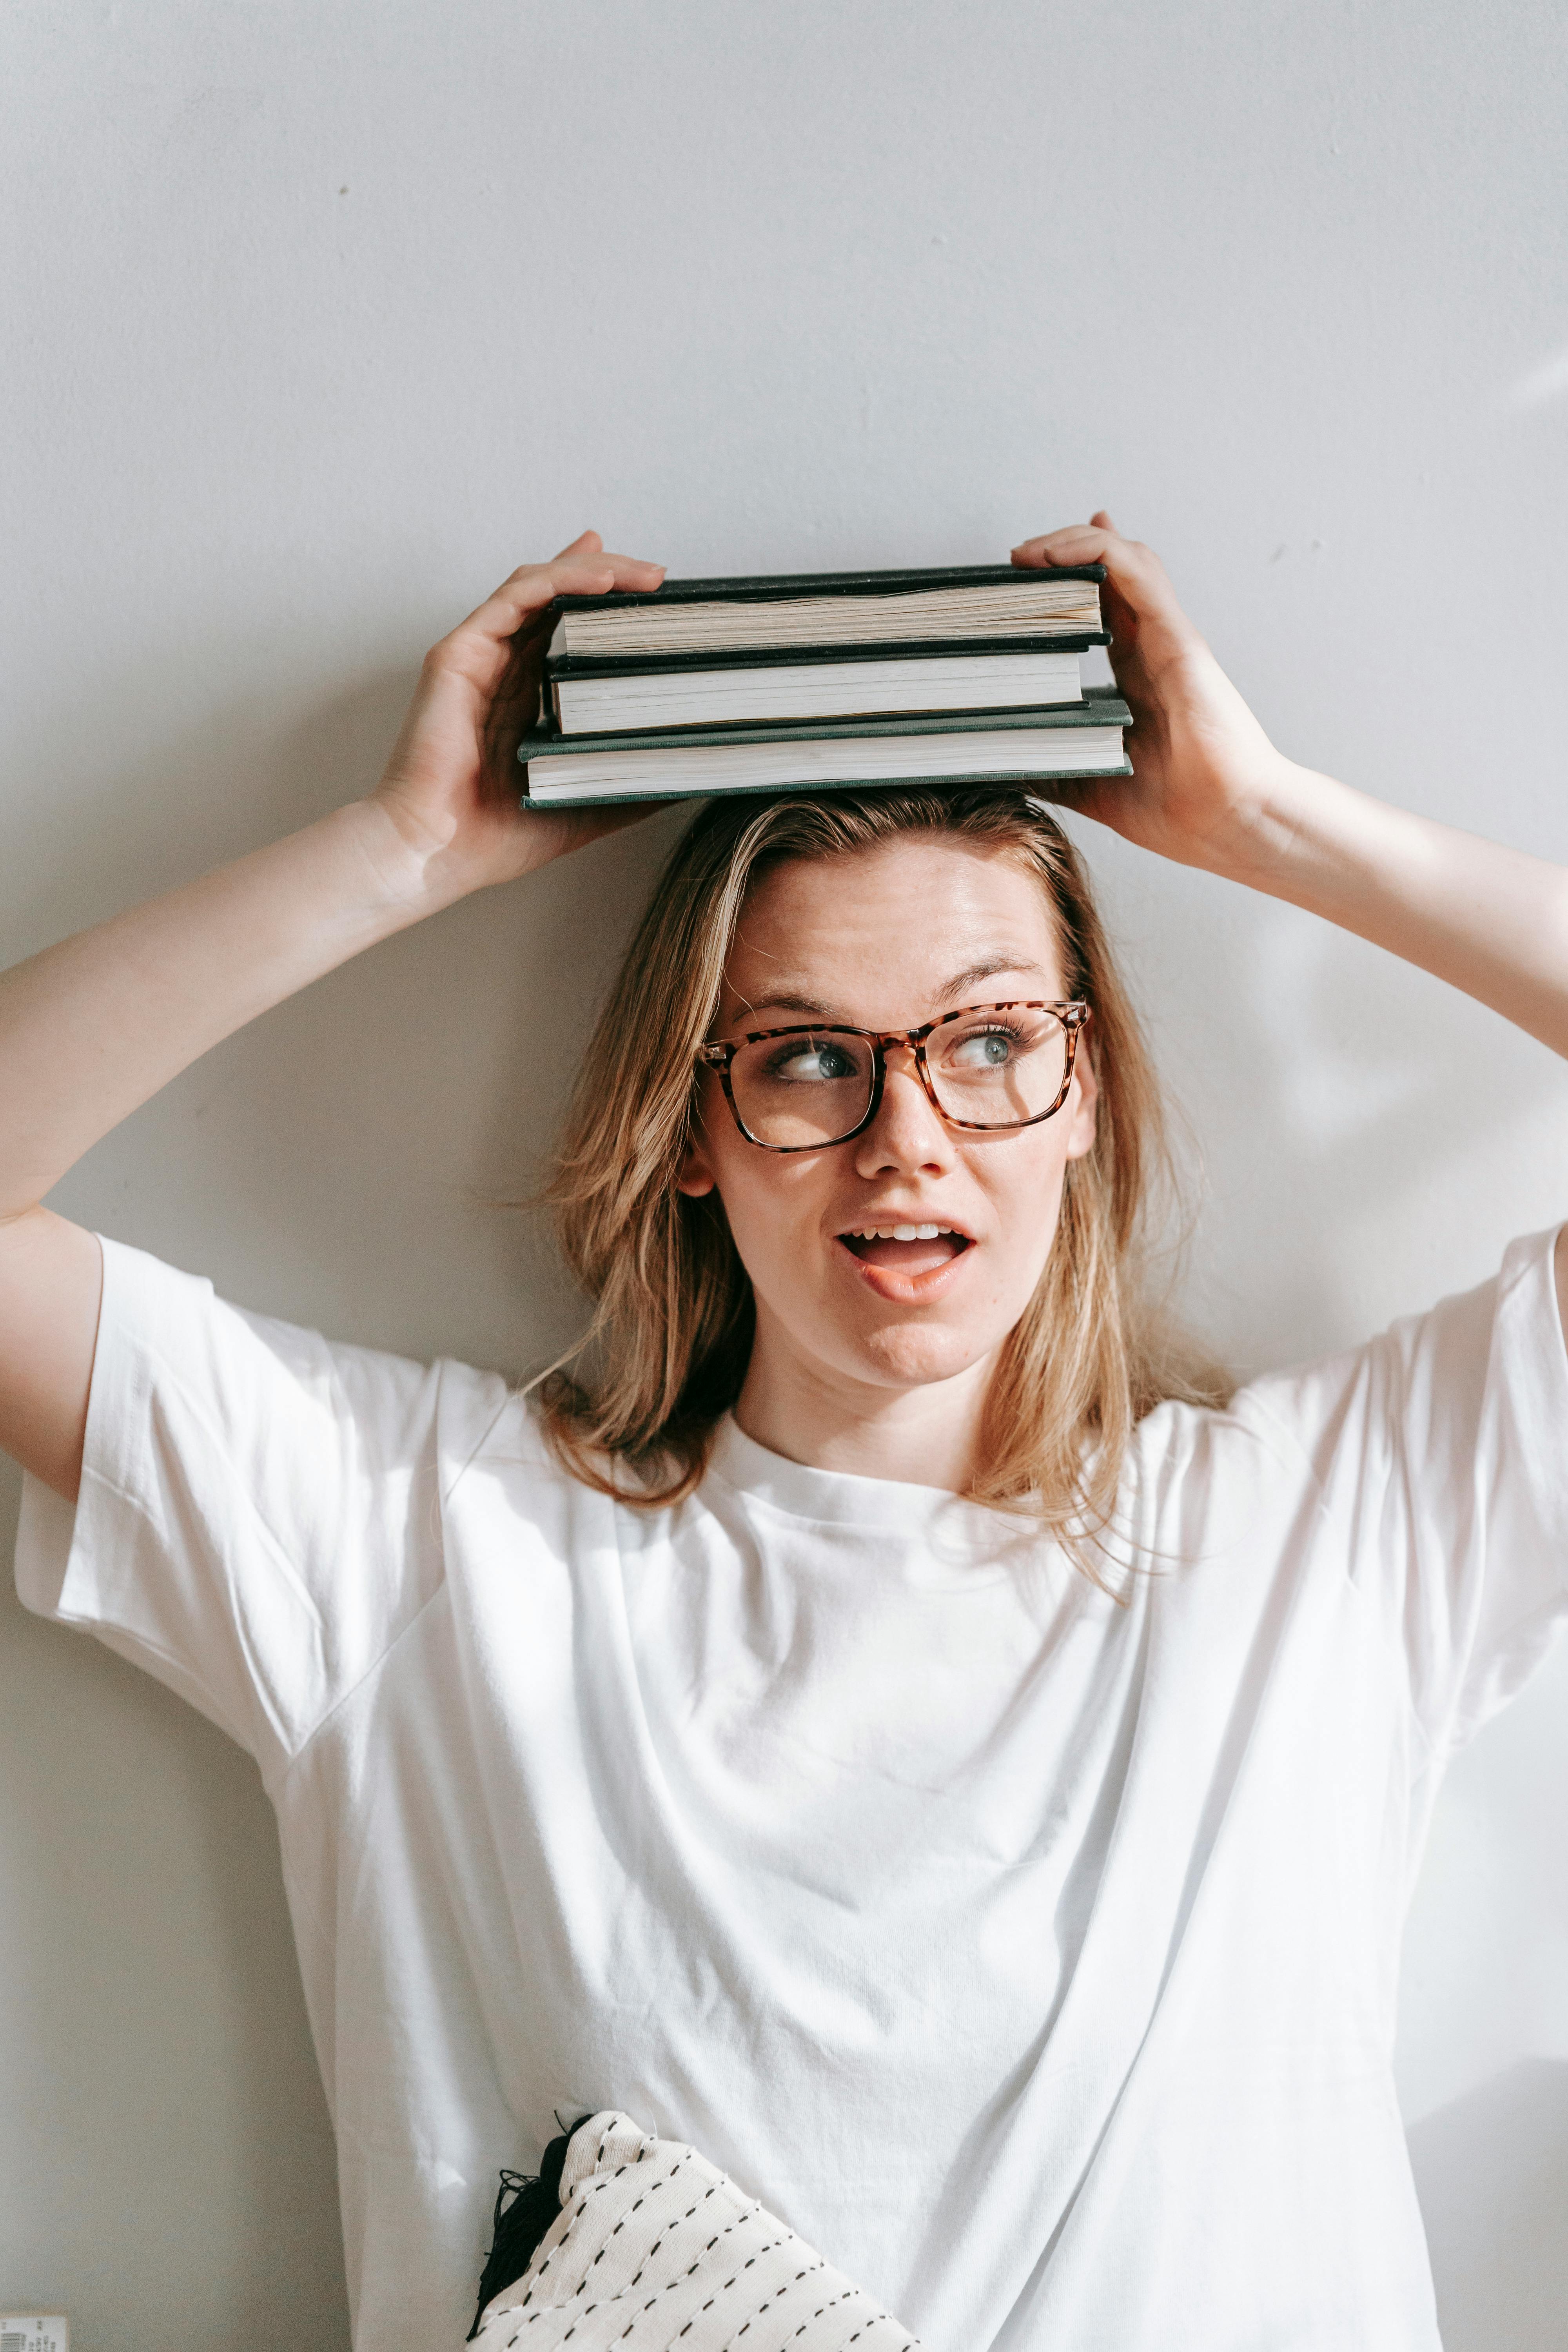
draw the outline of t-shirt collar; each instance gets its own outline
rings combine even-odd
[[[1020,1538],[1032,1548],[1039,1542],[1038,1530],[1025,1519],[967,1500],[943,1488],[831,1471],[799,1464],[764,1447],[741,1431],[732,1415],[726,1413],[719,1423],[706,1475],[763,1506],[794,1519],[929,1540],[940,1533],[943,1549],[969,1549],[993,1559]]]

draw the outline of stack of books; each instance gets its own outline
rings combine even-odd
[[[519,748],[531,803],[553,805],[893,783],[1043,782],[1130,772],[1122,739],[1131,715],[1112,690],[1082,686],[1079,654],[1107,642],[1098,593],[1105,571],[1099,565],[1046,570],[993,567],[668,581],[657,590],[559,598],[546,661],[542,714]]]

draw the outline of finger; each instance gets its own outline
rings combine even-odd
[[[1076,564],[1102,560],[1102,551],[1109,540],[1119,537],[1102,518],[1089,525],[1068,525],[1025,541],[1011,551],[1013,564],[1022,567]]]
[[[562,558],[583,553],[596,553],[602,551],[603,541],[596,530],[589,530],[583,532],[564,548],[558,551],[557,562]]]
[[[657,586],[665,575],[666,566],[647,560],[636,558],[611,551],[604,552],[600,560],[616,570],[616,587],[647,584],[640,578],[636,583],[621,576],[622,572],[634,571],[649,575],[651,584]]]
[[[595,547],[591,551],[565,551],[548,565],[520,568],[496,593],[502,593],[515,586],[526,587],[531,594],[537,593],[542,583],[548,583],[552,593],[601,593],[612,589],[656,590],[665,577],[664,565]]]
[[[521,567],[448,635],[447,646],[459,639],[498,645],[513,637],[523,625],[562,594],[603,594],[617,589],[649,591],[658,587],[664,577],[664,566],[616,554],[586,553],[563,556],[548,566]]]
[[[1024,543],[1013,551],[1013,563],[1023,566],[1104,564],[1112,625],[1120,637],[1122,632],[1119,613],[1140,622],[1156,617],[1178,631],[1191,632],[1162,562],[1150,548],[1112,530],[1107,517],[1089,525],[1069,526]]]
[[[1091,516],[1090,522],[1092,527],[1102,529],[1109,532],[1115,533],[1116,528],[1107,510],[1100,509]]]
[[[645,821],[664,803],[646,802],[607,807],[591,813],[583,811],[572,820],[572,847],[580,847],[592,841]]]
[[[1121,778],[1111,780],[1057,780],[1048,784],[1031,787],[1031,798],[1039,803],[1088,818],[1119,831],[1123,830],[1127,806],[1127,793],[1131,779]],[[1115,796],[1120,790],[1120,802]]]
[[[613,805],[591,811],[572,812],[539,807],[523,795],[520,803],[521,812],[529,824],[555,836],[554,855],[566,855],[597,839],[646,820],[667,803],[658,801]]]

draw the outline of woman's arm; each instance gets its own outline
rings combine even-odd
[[[516,877],[637,814],[616,810],[570,816],[521,811],[514,756],[519,728],[534,708],[542,643],[529,626],[557,594],[657,585],[661,568],[603,551],[590,532],[547,566],[522,568],[426,657],[418,690],[381,784],[374,794],[197,882],[47,950],[0,978],[0,1447],[69,1498],[77,1492],[96,1332],[101,1267],[93,1238],[37,1204],[89,1147],[213,1045],[356,953],[480,887]]]
[[[1134,785],[1109,782],[1085,786],[1073,803],[1142,845],[1301,906],[1427,970],[1496,1010],[1560,1054],[1568,1056],[1568,870],[1387,805],[1291,761],[1277,751],[1179,606],[1159,560],[1145,547],[1121,538],[1103,513],[1089,526],[1074,526],[1026,542],[1013,552],[1016,564],[1104,562],[1114,669],[1136,720],[1129,743]],[[1568,1228],[1556,1252],[1559,1299],[1568,1326]]]

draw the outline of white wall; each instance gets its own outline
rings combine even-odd
[[[6,961],[325,809],[373,780],[421,648],[516,562],[592,525],[679,572],[982,559],[1100,500],[1163,550],[1222,656],[1286,746],[1390,798],[1568,858],[1562,748],[1568,395],[1563,17],[1550,5],[1026,5],[412,0],[13,0],[0,152],[11,415],[5,440],[9,753],[0,783],[0,947]],[[287,1937],[272,1827],[249,1764],[202,1722],[89,1643],[41,1626],[0,1601],[0,2296],[69,2306],[82,2352],[343,2344],[331,2147]],[[482,1203],[525,1174],[669,819],[383,949],[212,1055],[89,1158],[58,1205],[212,1276],[237,1298],[364,1340],[523,1366],[568,1331],[574,1311],[536,1239]],[[1090,847],[1170,1076],[1205,1137],[1209,1190],[1194,1293],[1213,1330],[1247,1364],[1321,1349],[1489,1272],[1507,1238],[1568,1210],[1568,1076],[1492,1017],[1308,919],[1097,842]],[[1411,1929],[1402,2076],[1452,2352],[1559,2347],[1568,2294],[1568,1871],[1563,1846],[1568,1657],[1455,1769]],[[0,1543],[18,1483],[0,1472]]]

